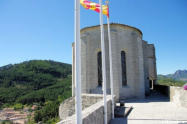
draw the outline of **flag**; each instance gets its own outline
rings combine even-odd
[[[100,4],[96,3],[86,0],[80,0],[81,5],[86,9],[89,9],[97,12],[100,13]],[[102,5],[103,13],[105,15],[109,17],[109,9],[108,5]]]

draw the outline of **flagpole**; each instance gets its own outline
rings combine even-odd
[[[104,35],[103,20],[103,13],[102,4],[102,0],[99,0],[100,8],[100,21],[101,35],[101,47],[102,51],[101,49],[102,53],[102,66],[103,80],[103,96],[104,110],[104,124],[107,124],[107,108],[106,93],[106,65],[105,54],[105,50]]]
[[[112,105],[112,119],[114,119],[114,96],[113,81],[113,73],[112,60],[113,60],[112,57],[112,47],[111,38],[110,23],[108,15],[107,17],[107,22],[108,28],[108,32],[109,46],[109,56],[110,60],[109,58],[110,62],[110,83],[111,91]]]
[[[81,55],[80,50],[81,50],[80,46],[81,48],[80,37],[80,0],[75,0],[75,46],[76,44],[75,49],[75,81],[76,87],[75,85],[76,92],[75,97],[76,95],[75,99],[75,103],[76,119],[76,124],[82,124],[82,107],[81,90],[81,62],[80,53]]]

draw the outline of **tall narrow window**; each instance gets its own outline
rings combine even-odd
[[[126,86],[127,85],[127,81],[126,70],[126,53],[123,51],[121,51],[121,60],[122,74],[122,86]]]
[[[102,86],[102,63],[101,52],[98,52],[97,56],[98,68],[98,86]]]

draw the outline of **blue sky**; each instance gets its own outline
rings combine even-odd
[[[34,59],[48,59],[68,63],[72,63],[71,56],[72,54],[71,45],[74,40],[74,0],[0,0],[0,66],[6,65],[12,63],[12,64]],[[126,24],[132,26],[139,28],[143,33],[143,39],[150,43],[154,43],[156,48],[157,68],[159,74],[165,74],[172,73],[178,69],[187,69],[187,54],[186,50],[187,44],[187,0],[110,0],[110,18],[111,22]],[[99,24],[99,14],[92,11],[86,10],[81,7],[81,28]],[[98,2],[98,0],[91,0],[94,2]]]

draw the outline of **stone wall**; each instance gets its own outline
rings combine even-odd
[[[148,44],[148,42],[147,41],[143,41],[143,45],[144,61],[144,71],[145,87],[145,94],[148,95],[150,94],[150,81],[153,81],[155,84],[157,77],[156,63],[155,48],[153,44]]]
[[[144,80],[145,84],[145,93],[146,95],[150,93],[150,89],[149,80],[148,81],[149,77],[149,73],[148,70],[149,72],[148,68],[149,70],[148,65],[147,56],[148,52],[147,47],[148,45],[147,41],[143,41],[143,48],[144,62],[144,78],[145,82]]]
[[[93,95],[89,94],[84,94],[82,98],[83,100],[83,105],[82,118],[83,124],[103,124],[104,122],[104,108],[103,104],[102,95],[98,95],[94,94]],[[60,105],[59,110],[59,115],[61,120],[62,121],[56,124],[75,124],[75,106],[75,102],[74,97],[71,98],[66,100]],[[108,124],[111,119],[112,115],[111,110],[112,110],[111,106],[112,107],[111,97],[109,94],[107,97],[107,110]]]
[[[175,103],[176,105],[181,106],[187,108],[187,91],[185,90],[181,87],[177,87],[171,86],[170,89],[170,101]]]

